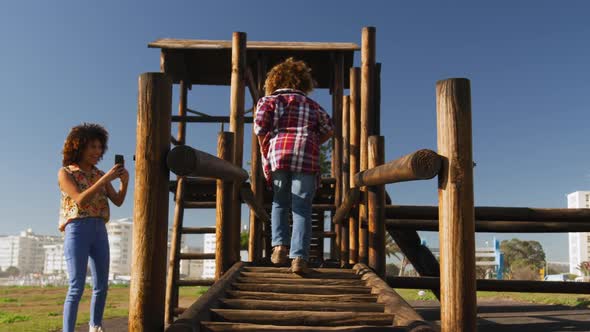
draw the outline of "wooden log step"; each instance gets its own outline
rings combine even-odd
[[[216,228],[214,227],[183,227],[182,230],[182,234],[207,234],[216,233]]]
[[[318,301],[341,302],[372,303],[376,303],[378,298],[377,295],[369,294],[326,294],[322,295],[310,294],[297,294],[283,293],[263,292],[245,291],[229,290],[225,293],[227,298],[238,299],[266,300],[287,301]]]
[[[365,325],[392,326],[394,317],[394,314],[366,312],[331,312],[301,311],[249,310],[227,309],[211,309],[211,313],[212,319],[218,321],[248,323],[259,324],[271,324],[285,326],[297,325],[318,326]]]
[[[355,274],[345,273],[316,272],[312,272],[308,274],[304,277],[297,274],[291,273],[283,273],[261,272],[241,272],[241,276],[247,277],[258,278],[274,278],[293,279],[298,280],[311,278],[314,279],[324,278],[328,279],[351,280],[360,280],[359,276]]]
[[[350,279],[338,279],[316,278],[285,278],[281,277],[275,278],[267,278],[245,277],[240,277],[236,280],[241,283],[260,284],[268,283],[277,284],[298,284],[302,285],[306,284],[315,285],[332,285],[355,286],[365,286],[365,284],[362,280]]]
[[[269,310],[296,311],[300,310],[309,311],[335,312],[339,311],[358,312],[384,312],[384,305],[377,303],[355,303],[353,302],[343,303],[324,301],[296,301],[258,300],[236,299],[221,299],[222,308],[229,309],[256,310]]]
[[[260,272],[281,273],[291,273],[289,268],[281,267],[256,267],[250,266],[248,267],[244,267],[243,271],[248,272]],[[351,269],[333,268],[314,268],[313,271],[320,273],[333,273],[337,272],[339,273],[356,274],[356,272]]]
[[[209,332],[226,332],[230,331],[243,332],[273,331],[288,332],[298,332],[302,331],[309,332],[335,331],[340,332],[403,332],[408,329],[400,327],[378,326],[339,326],[331,327],[325,326],[321,327],[313,326],[286,326],[272,325],[250,324],[223,322],[207,322],[201,322],[202,331]]]
[[[327,295],[334,294],[371,294],[371,288],[363,286],[344,286],[300,285],[280,285],[268,283],[266,284],[253,284],[233,283],[232,285],[233,289],[243,291],[273,292],[280,293],[305,294]]]
[[[178,280],[176,284],[178,285],[176,286],[210,286],[214,284],[216,280],[212,279],[197,279],[189,280],[191,279],[187,279],[183,280]]]
[[[179,258],[179,259],[188,260],[198,260],[215,259],[215,253],[180,253]]]
[[[214,201],[209,202],[193,201],[184,201],[182,206],[186,209],[211,209],[216,208],[216,202]]]

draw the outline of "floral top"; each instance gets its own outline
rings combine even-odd
[[[91,201],[81,206],[72,198],[61,190],[61,201],[59,221],[59,230],[63,232],[67,223],[76,219],[88,217],[98,217],[103,219],[107,223],[110,217],[110,213],[107,196],[106,188],[104,188],[93,197]],[[76,165],[70,165],[63,168],[75,182],[80,192],[89,188],[103,176],[105,173],[94,166],[91,171],[87,172],[82,170]]]

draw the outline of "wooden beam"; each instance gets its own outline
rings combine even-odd
[[[449,79],[436,82],[437,108],[437,132],[438,152],[443,158],[443,165],[439,175],[439,201],[441,276],[441,322],[442,332],[470,332],[476,330],[476,314],[477,310],[475,280],[475,225],[473,189],[473,174],[470,83],[468,79]]]
[[[521,221],[544,222],[557,222],[586,223],[590,222],[590,209],[586,208],[578,209],[556,208],[538,208],[516,207],[489,207],[481,206],[475,208],[475,219],[483,221],[505,221],[514,222]],[[386,216],[390,219],[417,219],[430,220],[439,219],[439,212],[437,206],[389,205],[386,208]]]
[[[239,275],[240,271],[245,264],[241,262],[237,262],[204,294],[199,297],[192,305],[181,314],[178,318],[166,331],[169,332],[200,332],[202,331],[200,322],[211,320],[210,309],[220,307],[220,299],[224,297],[231,284]]]
[[[217,205],[216,212],[216,253],[215,257],[216,261],[215,279],[218,280],[237,260],[234,254],[234,248],[235,228],[233,224],[235,220],[234,217],[234,209],[236,205],[232,202],[235,196],[233,192],[237,189],[232,181],[217,180],[216,201]],[[227,162],[232,161],[234,155],[233,151],[234,143],[234,133],[228,132],[220,132],[218,138],[218,145],[217,149],[219,158]]]
[[[188,146],[184,145],[173,148],[169,153],[167,157],[167,164],[171,171],[180,176],[192,176],[209,177],[219,179],[232,180],[241,183],[248,179],[248,172],[228,160],[224,160],[202,151],[197,150]]]
[[[590,220],[587,222],[569,222],[559,221],[555,222],[547,221],[513,221],[491,220],[475,220],[475,232],[482,232],[507,233],[550,233],[573,232],[590,232]],[[400,230],[439,231],[439,219],[432,220],[416,219],[386,219],[386,226]]]
[[[172,116],[172,122],[200,123],[230,123],[230,116]],[[253,123],[253,117],[243,117],[244,123]]]
[[[366,282],[368,286],[372,287],[372,294],[378,295],[378,303],[383,303],[385,306],[385,313],[391,313],[395,315],[393,325],[400,327],[411,328],[421,327],[420,331],[426,332],[435,331],[430,324],[423,319],[408,303],[367,266],[364,264],[357,264],[352,268]]]
[[[360,97],[360,171],[368,169],[368,137],[374,133],[375,108],[374,99],[374,88],[375,80],[374,76],[376,56],[376,29],[373,27],[365,27],[362,31],[361,58]],[[365,225],[368,219],[366,201],[360,203],[359,210],[359,262],[364,263],[368,263],[368,233]]]
[[[246,51],[246,33],[242,32],[234,32],[232,35],[231,72],[230,118],[230,132],[234,132],[233,164],[241,168],[243,161],[244,131],[244,114],[245,92],[245,75],[247,66]],[[230,243],[233,253],[233,261],[240,260],[240,252],[241,212],[241,205],[238,198],[240,186],[239,182],[235,182],[231,207],[233,211],[232,232],[233,238]]]
[[[270,216],[266,212],[262,204],[259,203],[256,199],[253,192],[252,192],[251,188],[247,187],[242,187],[240,190],[240,196],[243,201],[249,206],[251,210],[256,216],[259,219],[263,222],[270,222],[271,220]]]
[[[133,252],[130,293],[128,330],[133,332],[163,330],[164,326],[165,297],[166,289],[166,260],[168,227],[169,173],[164,160],[170,148],[171,127],[172,83],[169,77],[162,73],[145,73],[139,76],[139,90],[136,141],[134,213]]]
[[[299,326],[301,325],[291,326],[265,325],[259,324],[238,323],[226,322],[206,322],[202,324],[209,332],[258,332],[263,331],[286,332],[324,332],[328,331],[341,332],[408,332],[406,328],[387,326],[368,326],[362,325],[358,326],[339,326],[335,327],[325,326]]]
[[[359,202],[360,196],[360,190],[357,186],[357,188],[353,188],[347,191],[347,193],[343,202],[338,208],[335,213],[333,219],[333,223],[339,224],[343,222],[350,214],[351,209]]]
[[[377,167],[365,170],[354,175],[354,179],[353,186],[366,186],[386,184],[408,181],[430,179],[437,175],[441,166],[441,157],[432,150],[422,149]]]
[[[381,277],[385,276],[386,269],[385,243],[385,213],[384,209],[385,205],[385,187],[382,183],[381,185],[368,186],[367,190],[368,222],[368,265]],[[370,136],[368,141],[369,145],[368,153],[369,153],[368,168],[373,169],[383,164],[384,158],[384,136]]]
[[[360,161],[360,80],[360,70],[358,67],[350,68],[350,110],[349,117],[350,133],[349,160],[350,164],[349,173],[350,178],[349,183],[353,183],[353,176],[359,171]],[[360,211],[356,210],[349,214],[348,220],[349,226],[349,263],[354,265],[358,263],[359,227],[358,217]]]
[[[586,282],[571,282],[549,281],[517,280],[478,279],[476,281],[477,291],[484,291],[513,292],[550,293],[581,294],[586,294],[590,293],[590,283]],[[396,277],[390,276],[386,278],[388,284],[393,288],[414,288],[439,289],[440,285],[440,281],[438,277]]]
[[[350,186],[350,124],[349,126],[350,118],[350,96],[343,96],[342,121],[342,168],[341,166],[342,189],[341,193],[348,193]],[[340,239],[340,265],[344,267],[349,265],[349,245],[350,239],[349,228],[349,223],[338,222],[341,226]]]
[[[286,326],[302,325],[311,326],[351,326],[363,324],[381,326],[391,326],[395,315],[388,313],[362,312],[333,312],[311,311],[287,311],[265,310],[249,310],[227,309],[212,309],[212,315],[215,321],[248,323],[268,325],[272,324]]]

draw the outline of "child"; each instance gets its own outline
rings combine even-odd
[[[306,96],[313,90],[314,82],[308,66],[303,62],[290,58],[270,69],[265,82],[266,96],[259,100],[255,114],[254,129],[260,143],[264,176],[273,190],[272,219],[272,240],[273,252],[271,260],[274,264],[283,265],[291,258],[291,271],[302,275],[307,272],[307,265],[311,235],[311,223],[312,201],[319,179],[320,170],[319,155],[319,147],[333,135],[333,125],[329,116],[318,103]],[[293,231],[290,239],[288,219],[289,207],[293,212]]]

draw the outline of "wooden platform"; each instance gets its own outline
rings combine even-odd
[[[352,269],[326,268],[313,268],[303,276],[291,273],[288,267],[273,267],[249,266],[239,262],[205,294],[189,308],[169,327],[167,331],[220,331],[434,331],[408,304],[389,288],[385,290],[381,289],[385,283],[362,264],[358,264]]]

